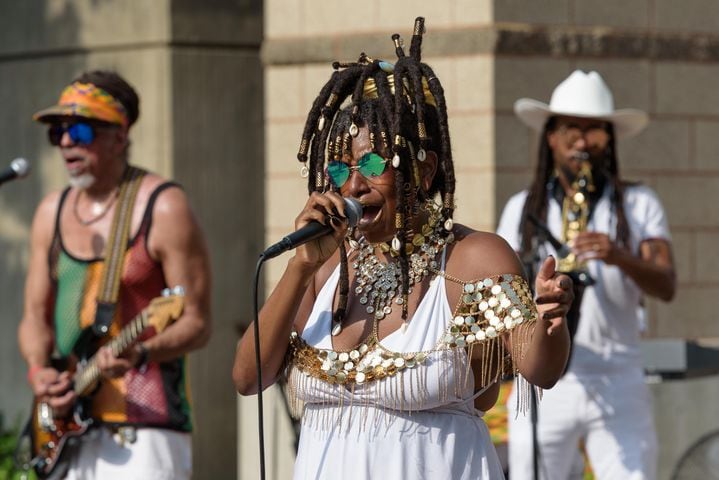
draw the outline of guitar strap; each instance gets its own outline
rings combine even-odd
[[[142,179],[146,171],[132,166],[128,166],[123,177],[118,195],[118,204],[114,214],[110,234],[106,245],[104,257],[105,258],[97,300],[97,305],[95,321],[92,327],[95,334],[99,337],[106,335],[112,322],[119,295],[120,282],[124,260],[127,249],[133,209]]]

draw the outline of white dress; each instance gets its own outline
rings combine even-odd
[[[474,382],[471,370],[467,369],[467,352],[464,348],[440,349],[435,348],[452,321],[452,312],[448,304],[444,278],[436,275],[405,332],[397,331],[370,347],[389,353],[428,352],[422,364],[376,381],[350,386],[320,381],[307,381],[308,376],[290,366],[289,385],[304,406],[300,443],[294,473],[294,479],[458,479],[503,479],[503,473],[481,412],[473,408],[473,401],[481,392],[474,394]],[[320,291],[302,337],[308,346],[332,351],[331,323],[332,302],[339,277],[339,266]]]

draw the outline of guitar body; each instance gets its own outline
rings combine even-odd
[[[36,398],[33,401],[33,407],[29,425],[31,453],[35,461],[33,467],[39,478],[45,478],[51,474],[61,462],[65,447],[74,442],[81,436],[85,434],[94,421],[85,413],[90,408],[91,396],[78,398],[71,412],[65,418],[55,418],[51,406]],[[100,338],[94,333],[92,328],[86,328],[80,335],[73,349],[73,354],[66,358],[56,358],[51,360],[51,364],[57,371],[64,371],[68,370],[76,372],[79,366],[84,366],[96,351]]]
[[[59,371],[71,370],[75,372],[73,378],[73,389],[78,397],[71,413],[63,418],[55,418],[51,407],[40,399],[35,398],[31,417],[17,445],[29,438],[31,459],[26,462],[19,461],[17,450],[15,456],[18,465],[32,467],[40,478],[47,478],[62,462],[67,445],[77,442],[81,436],[85,434],[95,421],[89,415],[92,395],[96,390],[102,375],[97,365],[95,354],[99,342],[91,327],[83,331],[74,348],[74,355],[53,364],[53,368]],[[124,327],[119,334],[105,343],[116,357],[127,351],[148,327],[153,327],[156,333],[160,332],[169,324],[181,315],[183,308],[183,292],[180,286],[163,292],[163,296],[153,299],[150,304]],[[77,359],[76,365],[69,365],[69,361]]]
[[[74,442],[87,432],[94,421],[90,418],[83,418],[82,408],[75,408],[73,412],[65,418],[52,418],[52,412],[48,414],[50,407],[46,404],[35,399],[33,406],[33,412],[30,422],[29,428],[31,440],[31,455],[37,461],[32,465],[39,478],[45,478],[50,475],[61,462],[65,447]]]

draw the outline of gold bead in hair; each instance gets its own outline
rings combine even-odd
[[[451,193],[446,193],[444,196],[444,207],[450,209],[454,208],[453,194]]]
[[[336,93],[331,93],[325,105],[326,107],[331,108],[332,108],[335,102],[337,101],[338,97]]]
[[[368,78],[365,82],[363,89],[363,98],[368,99],[374,99],[379,97],[376,83],[373,78]],[[433,95],[429,89],[428,83],[425,77],[422,77],[422,84],[425,101],[425,103],[436,107],[437,105]],[[395,90],[394,74],[388,74],[387,79],[391,93],[394,94]]]
[[[304,138],[303,138],[300,145],[298,154],[303,156],[307,154],[308,142],[309,144],[308,139]]]

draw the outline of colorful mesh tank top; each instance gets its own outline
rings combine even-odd
[[[110,380],[104,379],[92,400],[91,414],[95,419],[111,424],[164,427],[186,431],[191,431],[189,383],[185,356],[168,362],[150,362],[139,369],[131,369],[123,377]],[[62,193],[55,223],[55,232],[49,256],[50,272],[55,294],[54,319],[56,353],[63,357],[70,355],[82,331],[94,324],[97,292],[101,281],[104,259],[100,258],[89,260],[76,258],[65,249],[59,226],[60,215],[70,188]],[[158,296],[166,285],[161,265],[151,258],[147,248],[147,241],[152,223],[152,210],[158,193],[177,184],[165,183],[156,188],[149,198],[139,230],[130,241],[124,260],[119,297],[109,336],[114,336],[154,298]],[[155,334],[151,327],[138,340],[145,340]]]

